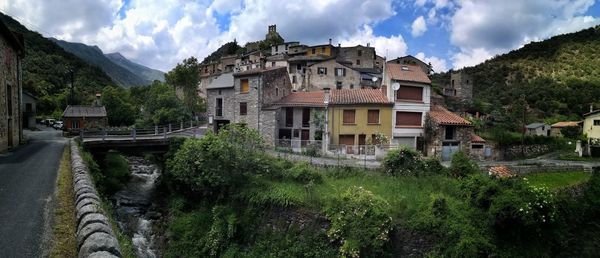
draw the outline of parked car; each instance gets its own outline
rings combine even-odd
[[[56,121],[53,125],[54,128],[58,130],[62,130],[64,126],[63,121]]]
[[[49,118],[45,120],[44,124],[49,127],[49,126],[53,126],[53,124],[54,124],[56,120],[55,119],[51,119]]]

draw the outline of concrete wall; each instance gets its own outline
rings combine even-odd
[[[10,147],[17,146],[21,140],[22,134],[22,113],[20,108],[21,92],[21,61],[17,51],[1,34],[0,36],[0,59],[2,63],[0,67],[0,152],[4,152]],[[12,103],[11,106],[8,106],[8,100],[9,96]],[[10,92],[6,92],[9,87],[10,84]],[[9,117],[9,110],[12,111]]]
[[[392,131],[391,132],[392,125],[391,121],[392,107],[390,106],[376,105],[346,105],[342,106],[330,106],[328,109],[329,114],[328,114],[330,137],[331,144],[339,144],[339,135],[346,135],[351,134],[355,136],[355,145],[358,144],[358,135],[362,134],[366,135],[367,142],[370,139],[372,134],[378,133],[382,133],[391,139]],[[345,125],[343,122],[343,110],[349,110],[354,108],[355,112],[355,124],[351,125]],[[378,109],[380,118],[379,124],[368,124],[367,115],[369,109]]]
[[[77,232],[77,245],[78,257],[104,257],[108,258],[115,257],[122,257],[119,244],[115,234],[112,229],[105,211],[101,207],[101,199],[95,187],[88,169],[81,157],[80,151],[75,141],[71,140],[70,144],[71,152],[71,162],[73,177],[73,185],[75,194],[74,199],[76,207]]]

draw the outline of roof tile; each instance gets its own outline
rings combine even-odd
[[[467,126],[471,126],[471,123],[467,120],[443,107],[438,105],[434,105],[429,113],[430,117],[436,122],[441,125],[454,125]]]
[[[69,105],[67,107],[63,113],[63,117],[106,117],[107,115],[106,110],[104,106],[75,106]]]
[[[392,105],[393,103],[388,100],[381,90],[377,89],[343,89],[339,90],[331,90],[330,99],[329,103],[333,105],[356,104],[379,104]]]
[[[324,100],[324,91],[315,91],[313,92],[293,92],[289,95],[274,103],[272,105],[285,106],[293,106],[304,107],[302,106],[311,107],[325,107]]]
[[[580,122],[581,121],[561,121],[563,122],[558,122],[554,124],[553,124],[550,126],[554,128],[571,127],[578,127]]]
[[[391,63],[387,63],[386,68],[390,76],[394,80],[402,81],[417,82],[422,83],[431,84],[431,81],[426,73],[417,65],[401,64]]]

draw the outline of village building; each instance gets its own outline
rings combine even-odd
[[[214,80],[207,88],[207,112],[209,116],[209,123],[213,130],[217,131],[227,124],[234,123],[240,123],[257,130],[265,139],[270,145],[274,144],[277,137],[277,126],[278,108],[272,106],[271,104],[290,94],[292,90],[286,67],[270,67],[268,68],[258,68],[231,74],[223,74]]]
[[[450,71],[451,76],[449,85],[445,85],[443,89],[443,93],[444,95],[455,99],[461,102],[471,102],[473,97],[473,81],[472,76],[468,74],[463,69],[458,71]]]
[[[575,127],[579,129],[581,129],[582,122],[580,121],[562,121],[552,124],[551,127],[550,132],[550,136],[557,137],[563,137],[562,132],[561,132],[563,128],[571,127]]]
[[[308,88],[311,91],[317,91],[332,87],[333,84],[336,89],[352,89],[360,87],[361,76],[360,72],[356,71],[351,67],[351,63],[335,59],[330,59],[322,62],[315,63],[309,66],[307,70],[308,75],[307,76],[310,84]]]
[[[97,129],[101,129],[107,127],[107,114],[106,110],[104,106],[90,106],[68,105],[62,115],[62,118],[64,125],[65,130],[72,132],[77,132],[81,130]]]
[[[22,108],[21,106],[23,121],[23,128],[35,128],[36,126],[36,105],[38,98],[33,95],[29,92],[23,91],[22,98]]]
[[[597,110],[584,114],[583,128],[583,134],[587,135],[588,141],[586,145],[586,150],[582,153],[595,157],[600,157],[600,110]]]
[[[3,152],[18,145],[23,138],[22,129],[21,94],[22,94],[22,60],[24,52],[24,46],[22,36],[12,33],[6,25],[0,21],[0,60],[2,60],[2,66],[0,66],[0,152]]]
[[[271,46],[271,55],[287,54],[290,52],[290,48],[294,48],[301,45],[300,44],[299,42],[285,42],[280,44],[275,44]]]
[[[347,154],[361,154],[361,146],[370,145],[389,145],[389,142],[381,142],[382,138],[390,139],[392,135],[392,110],[393,104],[380,90],[374,89],[343,89],[341,90],[331,90],[330,93],[326,92],[325,100],[328,100],[327,114],[329,139],[331,144],[328,149],[341,151]]]
[[[426,73],[422,70],[420,66],[413,64],[400,64],[395,61],[391,61],[386,63],[386,70],[384,83],[386,86],[381,89],[394,104],[392,122],[393,120],[393,136],[392,143],[395,145],[400,145],[424,151],[424,143],[423,139],[424,131],[424,123],[427,112],[429,112],[431,104],[431,82]]]
[[[428,64],[417,58],[411,55],[407,55],[407,56],[400,57],[388,61],[387,64],[392,63],[403,65],[415,65],[419,67],[426,75],[428,75],[432,72],[432,68],[430,64]]]
[[[278,140],[276,146],[299,148],[312,144],[320,146],[323,139],[325,118],[324,111],[326,106],[323,91],[315,91],[311,92],[293,92],[280,100],[272,104],[273,107],[281,108],[277,119],[278,123]],[[320,121],[315,121],[319,119],[323,119]]]
[[[428,114],[429,118],[430,124],[426,125],[427,136],[427,156],[440,157],[443,161],[447,161],[451,160],[453,154],[459,151],[463,151],[467,155],[471,155],[472,144],[474,138],[477,142],[481,143],[480,137],[473,137],[474,133],[472,124],[467,120],[441,106],[435,105]]]
[[[350,62],[350,66],[354,68],[376,68],[375,62],[376,56],[376,52],[374,47],[372,47],[367,42],[367,46],[358,45],[351,47],[343,47],[339,46],[339,58],[347,62]]]
[[[550,125],[548,125],[544,123],[533,123],[526,125],[526,135],[537,136],[550,136],[550,129],[551,129]]]

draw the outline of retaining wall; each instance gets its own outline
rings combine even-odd
[[[73,184],[75,196],[77,231],[77,243],[78,257],[82,258],[103,257],[109,258],[122,257],[118,241],[112,229],[106,213],[101,207],[101,200],[92,180],[88,169],[81,156],[78,144],[71,139],[71,161],[73,177]]]
[[[503,165],[510,169],[513,172],[517,174],[524,174],[542,172],[569,172],[586,171],[591,172],[592,168],[581,165],[576,165],[546,164],[541,164],[537,165]],[[491,167],[498,166],[496,165],[492,165],[488,166],[482,166],[480,167],[483,172],[487,173]]]

